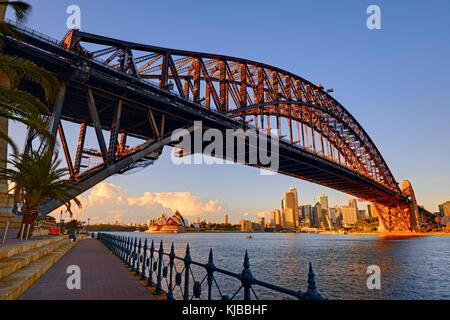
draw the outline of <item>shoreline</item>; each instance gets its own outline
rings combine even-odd
[[[317,234],[332,235],[369,235],[390,236],[450,236],[450,232],[431,232],[427,233],[419,232],[394,232],[390,233],[382,232],[366,232],[368,233],[360,232],[350,233],[350,232],[345,234],[343,233],[336,233],[328,231],[322,231],[324,232],[320,232]]]

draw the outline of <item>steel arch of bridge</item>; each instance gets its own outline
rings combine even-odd
[[[59,43],[26,30],[25,48],[8,39],[12,53],[26,57],[54,72],[62,80],[61,93],[57,104],[52,107],[53,133],[58,132],[72,178],[78,181],[84,191],[111,175],[127,171],[139,163],[150,164],[157,159],[163,146],[171,144],[170,133],[180,127],[189,127],[194,120],[203,120],[208,127],[218,128],[223,131],[228,128],[249,128],[252,122],[255,129],[276,133],[280,138],[281,173],[324,185],[354,195],[372,202],[385,230],[417,230],[419,226],[418,208],[410,185],[402,191],[375,145],[361,126],[347,110],[321,87],[287,71],[258,62],[227,56],[150,46],[118,40],[73,30]],[[80,134],[74,164],[69,153],[61,119],[80,124]],[[93,153],[83,149],[87,125],[93,127],[101,150]],[[80,157],[90,152],[101,160],[97,166],[85,172],[80,171]],[[146,141],[132,149],[126,147],[127,135]],[[40,214],[47,214],[59,205],[51,201],[44,206]],[[103,130],[110,130],[110,141],[106,144]]]
[[[70,50],[83,52],[113,69],[130,74],[139,79],[156,81],[161,89],[171,89],[170,79],[180,96],[202,104],[206,108],[249,122],[253,121],[257,129],[270,129],[271,123],[275,124],[279,136],[288,136],[291,144],[296,140],[298,147],[314,153],[353,170],[396,192],[400,192],[398,185],[379,151],[363,128],[349,112],[335,99],[318,86],[290,72],[262,63],[234,57],[151,46],[117,40],[73,30],[65,38],[62,46]],[[91,43],[109,47],[87,53],[82,47],[82,43]],[[287,118],[287,128],[282,127],[280,118]],[[297,126],[297,136],[293,130],[293,126]]]

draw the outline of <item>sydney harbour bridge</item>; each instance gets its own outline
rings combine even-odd
[[[371,202],[373,214],[380,218],[380,231],[419,231],[422,224],[433,216],[417,204],[411,184],[405,179],[400,188],[378,149],[358,121],[335,99],[320,87],[291,72],[259,62],[222,55],[165,48],[118,40],[71,29],[61,42],[33,30],[16,26],[25,36],[19,41],[9,36],[5,40],[4,53],[25,58],[52,72],[60,82],[59,99],[51,106],[51,132],[58,136],[60,147],[64,154],[71,179],[76,180],[79,188],[72,191],[75,197],[112,175],[126,172],[135,168],[151,165],[160,155],[164,146],[175,146],[170,136],[176,129],[185,128],[192,131],[194,121],[201,121],[204,128],[214,128],[224,133],[228,129],[251,129],[267,133],[267,139],[273,139],[274,131],[279,141],[278,155],[280,173],[332,188]],[[62,120],[75,124],[79,129],[79,137],[76,148],[71,148],[65,134]],[[94,130],[99,149],[86,148],[86,133],[88,126]],[[62,204],[49,200],[42,206],[40,215],[46,215]],[[38,98],[43,98],[43,91],[38,87],[25,81],[23,87]],[[26,149],[35,148],[35,132],[28,131]],[[244,164],[265,168],[264,164],[244,160]],[[127,138],[142,141],[131,148],[127,143]]]

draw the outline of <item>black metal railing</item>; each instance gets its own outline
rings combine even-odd
[[[238,293],[243,289],[243,300],[259,299],[254,288],[258,286],[302,300],[324,300],[317,290],[311,263],[309,265],[307,292],[296,291],[262,281],[253,277],[250,268],[249,257],[246,250],[242,273],[236,273],[216,267],[214,263],[212,248],[209,252],[208,262],[205,264],[193,261],[191,257],[189,244],[187,244],[184,258],[176,255],[173,242],[169,253],[164,251],[163,241],[160,242],[159,249],[155,248],[153,239],[149,247],[146,239],[144,240],[133,237],[128,237],[106,233],[98,233],[97,238],[126,264],[141,280],[146,281],[148,286],[155,287],[154,294],[166,294],[169,300],[178,299],[188,300],[197,299],[202,299],[202,287],[205,281],[207,287],[206,300],[213,300],[215,296],[222,300],[229,300],[238,299]],[[231,296],[223,293],[215,276],[219,274],[237,280],[239,286]],[[198,267],[197,273],[193,273],[193,267]],[[191,279],[193,282],[191,289]]]

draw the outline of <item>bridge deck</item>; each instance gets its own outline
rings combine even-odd
[[[63,257],[29,289],[18,299],[22,300],[155,300],[155,298],[119,261],[108,249],[95,239],[87,239],[80,242]],[[81,289],[68,290],[66,283],[70,274],[66,273],[67,267],[71,265],[76,265],[80,267],[81,273]]]

